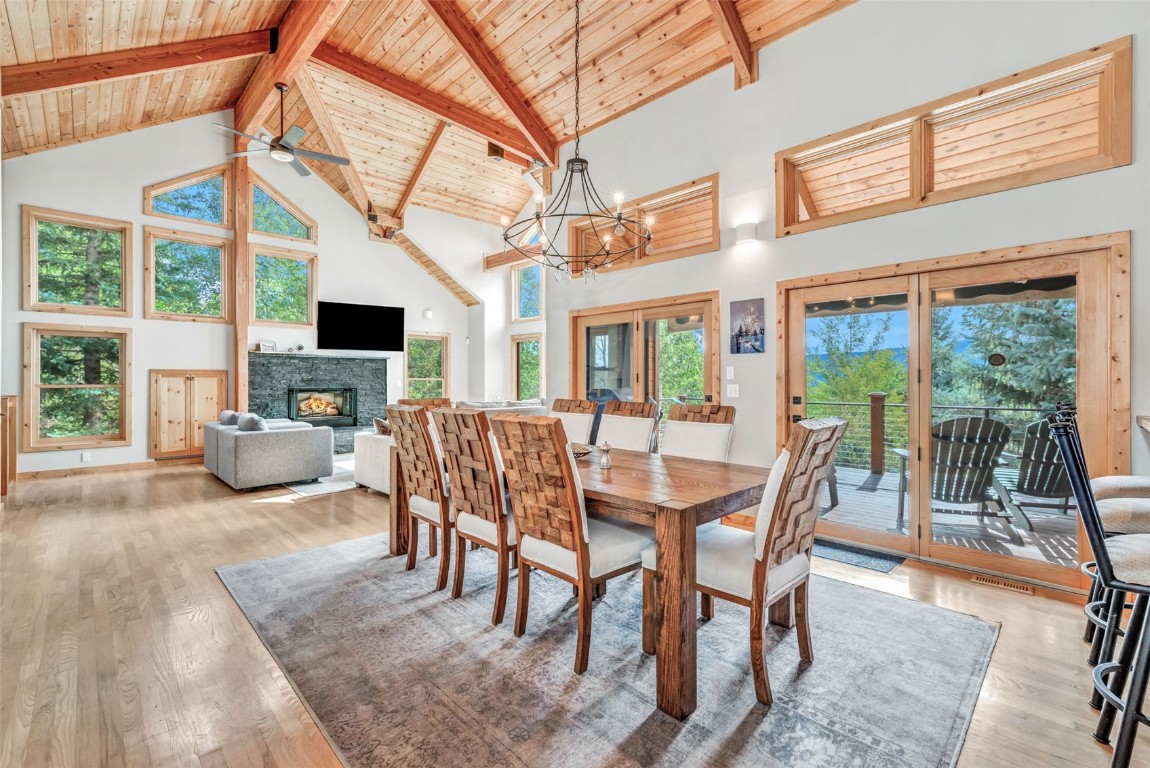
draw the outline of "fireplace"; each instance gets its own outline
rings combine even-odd
[[[357,392],[356,388],[336,387],[314,387],[310,388],[288,388],[288,415],[290,419],[303,421],[318,426],[356,426],[357,401]]]

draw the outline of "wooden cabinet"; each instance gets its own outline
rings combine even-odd
[[[154,370],[150,371],[150,455],[153,459],[203,455],[204,423],[218,419],[220,411],[227,406],[227,372],[223,370]]]

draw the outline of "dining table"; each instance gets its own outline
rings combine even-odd
[[[656,704],[659,710],[681,721],[690,716],[697,706],[697,635],[698,608],[696,586],[696,527],[755,506],[761,501],[769,472],[767,468],[616,449],[610,450],[611,468],[602,468],[597,447],[591,454],[574,462],[584,490],[587,512],[655,528],[657,607],[644,606],[645,611],[655,608],[656,630]],[[390,551],[394,556],[407,553],[406,497],[393,463],[392,511],[389,517]]]

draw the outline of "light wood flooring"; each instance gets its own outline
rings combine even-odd
[[[300,500],[281,489],[236,494],[196,465],[17,482],[0,516],[0,766],[338,766],[339,761],[217,577],[214,568],[379,532],[385,527],[387,497],[361,490]],[[816,559],[818,573],[1002,622],[1003,628],[961,757],[963,768],[1050,766],[1106,766],[1109,752],[1092,742],[1093,712],[1086,704],[1089,686],[1079,607],[1063,601],[1023,595],[971,583],[969,575],[910,562],[888,575]],[[1136,757],[1150,766],[1150,737],[1144,736]],[[899,654],[898,637],[874,638]]]

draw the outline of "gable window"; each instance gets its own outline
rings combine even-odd
[[[128,316],[132,314],[131,287],[132,224],[126,222],[27,206],[23,206],[25,291],[23,308],[27,310]]]
[[[542,265],[534,263],[512,269],[512,321],[524,321],[541,320],[543,309],[543,292]]]
[[[130,445],[130,357],[131,331],[127,329],[25,323],[25,416],[24,451],[37,451]]]
[[[315,254],[254,244],[250,246],[253,253],[254,322],[261,324],[313,325],[315,316],[315,295],[316,271]]]
[[[228,322],[230,318],[229,285],[230,241],[220,238],[145,226],[145,318],[218,322]]]
[[[231,184],[231,165],[217,166],[146,187],[144,191],[145,205],[145,214],[155,216],[200,222],[232,229],[230,195]]]
[[[449,396],[449,336],[442,334],[432,334],[410,333],[407,337],[406,364],[406,397],[418,399],[444,397]]]
[[[538,399],[543,393],[542,348],[542,334],[529,334],[512,336],[512,382],[514,398],[518,400]]]
[[[249,229],[252,233],[271,235],[316,244],[318,235],[316,222],[312,219],[264,180],[252,174]]]

